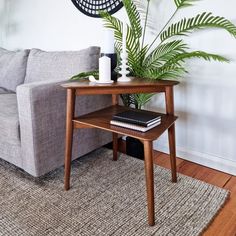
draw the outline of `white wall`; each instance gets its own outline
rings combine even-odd
[[[232,38],[229,34],[220,30],[208,30],[194,33],[193,37],[187,39],[191,46],[195,50],[204,50],[215,53],[220,53],[231,59],[231,64],[212,63],[195,60],[188,63],[189,67],[189,74],[182,80],[180,85],[176,88],[175,97],[175,102],[176,112],[179,116],[177,123],[177,147],[178,155],[190,160],[236,175],[236,77],[236,40]],[[102,35],[102,23],[100,19],[91,18],[84,15],[77,10],[70,0],[0,0],[0,46],[10,49],[27,48],[37,47],[46,50],[74,50],[83,48],[92,45],[101,45]],[[217,0],[206,0],[198,2],[196,7],[185,9],[180,12],[177,18],[184,16],[190,16],[203,11],[211,11],[216,15],[220,15],[226,17],[236,24],[236,17],[235,12],[236,4],[235,0],[229,0],[225,1]],[[173,0],[152,0],[152,11],[155,15],[157,28],[160,28],[174,9]],[[163,106],[164,102],[163,96],[156,96],[148,106],[151,109],[156,110]],[[167,151],[167,139],[164,135],[159,142],[155,142],[155,147],[163,151]],[[125,18],[124,8],[115,15],[123,19]]]

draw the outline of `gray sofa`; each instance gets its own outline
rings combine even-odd
[[[64,164],[65,113],[66,91],[59,85],[65,81],[73,75],[83,71],[87,71],[97,69],[99,53],[99,48],[95,47],[91,47],[80,51],[56,52],[46,52],[36,49],[13,52],[0,48],[0,158],[5,160],[21,168],[30,174],[36,177],[40,176]],[[106,132],[93,129],[84,129],[74,133],[73,159],[83,155],[107,143],[111,140],[111,135]],[[111,98],[107,95],[98,96],[80,96],[76,103],[76,114],[84,114],[102,108],[111,104]]]

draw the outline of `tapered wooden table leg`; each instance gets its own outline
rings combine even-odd
[[[172,182],[176,183],[177,181],[176,163],[176,152],[175,135],[175,124],[173,124],[168,130],[169,147],[170,153],[171,170],[172,176]]]
[[[75,94],[73,89],[67,89],[67,101],[66,120],[66,135],[65,158],[65,167],[64,186],[65,190],[69,190],[70,186],[70,182],[71,162],[72,149],[73,135],[73,125],[72,121],[74,116]]]
[[[118,157],[118,134],[116,133],[112,133],[113,137],[113,160],[116,161],[117,161]],[[116,94],[112,94],[112,105],[118,105],[119,101],[119,96]]]
[[[117,133],[113,133],[113,160],[116,161],[117,161],[118,157],[118,134]]]
[[[153,166],[153,152],[152,141],[144,141],[144,146],[145,164],[146,183],[147,196],[148,214],[148,223],[151,227],[152,226],[155,224],[154,198],[154,185]]]

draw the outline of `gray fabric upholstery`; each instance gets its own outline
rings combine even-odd
[[[0,48],[0,87],[16,92],[16,87],[24,82],[26,70],[26,66],[29,52],[29,50],[18,51],[14,52],[15,51],[9,51],[2,48]]]
[[[6,140],[10,144],[18,144],[20,141],[19,126],[19,122],[17,104],[16,94],[0,94],[0,105],[1,109],[0,116],[0,129],[1,131],[0,136],[0,140],[2,141]]]
[[[21,137],[22,155],[22,165],[27,172],[34,176],[39,176],[64,164],[65,124],[66,90],[61,87],[59,82],[46,81],[48,82],[38,82],[21,85],[17,89],[17,96],[19,113]],[[108,143],[111,139],[111,134],[109,133],[93,129],[84,129],[74,133],[73,159],[85,154],[95,149],[104,144]],[[76,113],[82,114],[102,108],[111,104],[111,97],[107,95],[98,96],[81,96],[76,104]]]
[[[16,165],[21,166],[20,145],[19,121],[18,114],[17,103],[16,94],[0,94],[0,149],[0,158],[7,160],[11,162]]]
[[[13,92],[4,88],[0,87],[0,94],[6,94],[11,93]]]
[[[4,68],[0,68],[0,80],[7,84],[0,84],[0,158],[4,159],[20,167],[32,175],[37,177],[46,173],[64,164],[66,100],[66,90],[60,86],[62,80],[67,80],[73,75],[81,72],[94,70],[98,68],[98,59],[100,50],[96,46],[79,51],[69,52],[45,52],[38,49],[31,49],[27,64],[26,75],[24,84],[18,86],[16,94],[9,94],[9,90],[13,90],[13,86],[9,80],[9,74],[16,81],[23,81],[22,77],[25,73],[26,63],[19,64],[21,58],[26,59],[26,51],[15,53],[0,49],[0,66],[2,62]],[[85,154],[111,141],[111,134],[94,129],[85,129],[75,132],[74,136],[73,155],[73,159]],[[100,95],[98,96],[81,96],[76,103],[76,113],[82,114],[102,108],[111,104],[111,99],[109,95]],[[10,67],[7,66],[7,57],[10,61]],[[16,62],[15,69],[13,66],[12,62]],[[24,65],[24,69],[18,65]]]
[[[37,49],[33,49],[30,51],[27,68],[26,75],[25,83],[40,81],[45,81],[49,80],[58,81],[67,80],[74,75],[82,72],[94,70],[98,68],[98,58],[101,50],[97,47],[91,47],[86,49],[78,51],[47,52]]]

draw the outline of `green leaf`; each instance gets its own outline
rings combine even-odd
[[[146,22],[146,24],[151,31],[156,33],[157,30],[156,25],[156,14],[154,18],[153,14],[148,9],[148,2],[149,4],[150,0],[147,1],[133,0],[134,4],[135,4],[138,11],[139,12],[141,21],[143,26],[144,26]]]
[[[166,65],[165,65],[159,68],[149,68],[149,69],[145,71],[145,78],[153,79],[157,80],[158,79],[176,79],[180,78],[183,74],[187,72],[184,67],[181,66],[177,64],[172,63],[174,64]]]
[[[99,72],[97,71],[92,71],[88,72],[83,72],[76,75],[70,78],[70,80],[77,80],[91,76],[93,76],[97,79],[99,75]]]
[[[177,8],[188,7],[188,6],[192,6],[194,2],[195,4],[195,2],[199,0],[174,0],[175,3]]]
[[[139,51],[135,52],[128,56],[128,63],[130,71],[130,75],[140,77],[142,77],[143,67],[143,63],[145,56],[146,58],[147,50],[147,46],[145,46]]]
[[[185,52],[186,49],[188,49],[187,44],[186,44],[181,40],[176,40],[163,44],[162,44],[152,51],[145,60],[144,63],[145,67],[159,67],[161,66],[168,61],[175,57],[179,54]]]
[[[187,59],[196,58],[198,58],[203,59],[208,61],[213,60],[221,62],[229,62],[229,60],[222,56],[214,54],[207,53],[202,51],[195,51],[191,52],[186,52],[180,53],[166,63],[161,67],[157,68],[149,68],[145,73],[145,77],[152,79],[177,79],[181,77],[184,73],[188,73],[187,72],[183,65]]]
[[[142,28],[141,24],[140,15],[135,5],[132,0],[123,0],[123,3],[127,13],[133,33],[136,38],[140,38],[142,35]]]
[[[109,13],[105,12],[100,12],[100,16],[103,18],[104,22],[104,26],[113,30],[114,30],[114,35],[116,40],[116,44],[118,44],[120,48],[122,45],[122,25],[123,25],[121,21],[118,19],[110,15]]]
[[[132,94],[121,94],[120,96],[122,100],[124,105],[128,107],[132,106],[130,105],[135,105],[135,98],[134,96],[136,95]]]
[[[170,60],[167,64],[175,64],[180,62],[184,62],[186,59],[197,58],[203,59],[207,61],[211,61],[212,60],[220,62],[228,62],[230,61],[226,58],[222,56],[215,54],[208,53],[203,51],[193,51],[191,52],[186,52],[178,54],[174,59]]]
[[[218,16],[214,16],[210,13],[205,12],[203,13],[198,15],[194,17],[187,19],[185,18],[178,22],[168,27],[168,29],[163,32],[160,36],[162,42],[167,39],[173,36],[180,35],[185,35],[185,36],[189,33],[193,32],[194,29],[213,28],[220,28],[224,29],[229,32],[229,33],[235,37],[236,37],[236,26],[233,24],[228,20],[223,17]]]
[[[134,94],[134,95],[136,106],[139,110],[140,109],[147,103],[151,100],[152,96],[156,94],[150,93],[151,94],[144,93],[146,94]]]
[[[136,107],[134,108],[140,109],[148,102],[152,99],[151,98],[154,94],[150,93],[152,94],[122,94],[120,95],[124,105],[129,107],[133,105],[134,106]]]
[[[134,69],[135,66],[137,66],[137,54],[139,53],[140,49],[140,43],[138,37],[137,39],[133,33],[132,28],[128,26],[127,31],[127,35],[126,42],[128,57],[128,64]]]

